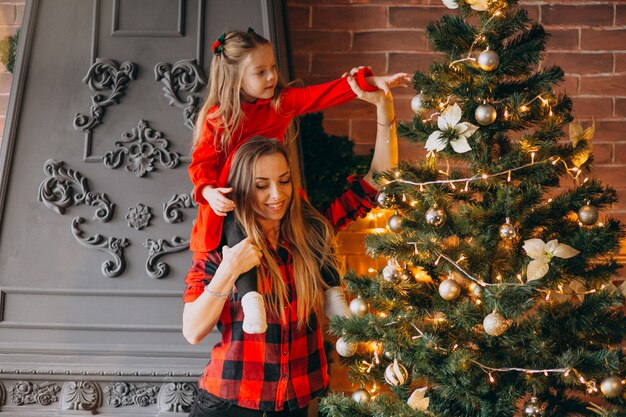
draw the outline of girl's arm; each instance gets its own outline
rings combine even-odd
[[[199,274],[195,275],[190,273],[187,279],[187,292],[198,294],[198,287],[204,288],[194,301],[187,301],[187,294],[185,300],[182,331],[185,338],[190,344],[197,344],[207,336],[217,323],[224,307],[225,302],[230,295],[236,279],[242,274],[260,263],[261,253],[257,246],[252,243],[250,239],[246,238],[238,244],[231,248],[224,246],[223,251],[223,258],[207,285],[204,287],[204,265],[199,265]]]

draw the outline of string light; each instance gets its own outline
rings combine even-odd
[[[483,25],[483,28],[478,34],[471,45],[466,57],[451,62],[449,65],[450,68],[454,68],[457,63],[468,61],[476,62],[476,58],[471,56],[474,48],[478,42],[486,42],[485,32],[487,27],[488,23],[492,21],[494,18],[502,16],[502,8],[498,8],[493,14]]]

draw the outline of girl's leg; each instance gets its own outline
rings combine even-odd
[[[256,334],[263,333],[267,330],[266,314],[263,297],[257,290],[257,268],[255,267],[240,276],[235,283],[235,287],[241,298],[242,307],[244,315],[242,327],[245,333]],[[232,211],[227,214],[224,222],[223,231],[228,246],[232,247],[247,237]]]

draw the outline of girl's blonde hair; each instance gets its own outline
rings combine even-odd
[[[242,120],[243,114],[241,108],[241,101],[240,94],[243,76],[243,62],[250,53],[261,46],[272,46],[269,41],[254,31],[250,30],[246,32],[234,31],[225,33],[220,53],[214,54],[210,68],[209,90],[205,101],[198,114],[194,129],[192,148],[196,146],[200,140],[205,123],[210,122],[214,127],[223,129],[221,136],[215,138],[215,146],[219,149],[227,151],[234,131]],[[280,76],[274,94],[274,104],[278,106],[278,99],[283,86]],[[209,114],[209,110],[216,105],[217,109]]]
[[[297,171],[291,170],[292,196],[290,204],[281,222],[279,240],[286,243],[292,255],[292,268],[296,291],[292,298],[297,300],[298,325],[308,324],[311,312],[321,313],[323,304],[324,291],[329,285],[325,283],[320,271],[322,265],[341,272],[341,264],[337,255],[335,233],[325,218],[305,200],[300,196],[300,179]],[[255,167],[260,157],[279,153],[284,156],[290,168],[295,164],[290,160],[288,149],[277,140],[259,137],[254,137],[239,147],[232,162],[228,183],[233,189],[231,195],[237,207],[235,213],[246,233],[261,250],[263,255],[258,270],[259,291],[263,294],[269,311],[277,317],[281,317],[284,311],[284,306],[288,299],[288,290],[282,278],[279,266],[268,249],[266,240],[257,222],[253,204],[256,187],[255,176]]]

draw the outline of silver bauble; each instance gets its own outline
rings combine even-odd
[[[406,368],[401,364],[394,360],[394,362],[387,367],[385,371],[384,377],[386,382],[392,386],[396,386],[404,384],[408,378],[408,372]]]
[[[441,282],[439,286],[439,292],[440,296],[446,300],[454,300],[460,295],[461,291],[461,287],[458,282],[453,279],[448,278]]]
[[[411,109],[412,109],[414,113],[418,114],[424,111],[425,110],[424,106],[425,96],[421,93],[420,93],[413,97],[411,101]]]
[[[400,276],[400,272],[392,263],[389,264],[383,268],[382,274],[385,281],[389,282],[393,282],[397,281]]]
[[[496,69],[500,63],[500,59],[498,55],[495,51],[487,49],[481,52],[477,58],[477,62],[481,69],[488,71],[492,71]]]
[[[427,224],[437,227],[442,226],[445,220],[445,212],[436,206],[435,206],[428,209],[425,214],[425,219]]]
[[[482,287],[479,285],[475,285],[472,290],[472,295],[477,298],[480,298],[482,295]]]
[[[597,207],[593,206],[589,204],[582,206],[578,211],[578,217],[580,221],[583,225],[590,226],[594,225],[597,221],[599,215]]]
[[[352,395],[352,399],[357,402],[360,403],[366,403],[370,401],[371,397],[370,393],[366,390],[362,388],[360,388],[355,391]]]
[[[345,357],[349,357],[353,356],[356,352],[358,347],[357,343],[351,342],[346,341],[342,336],[336,341],[336,349],[339,355]]]
[[[483,326],[486,333],[492,336],[499,336],[505,332],[508,328],[508,324],[504,317],[497,312],[498,311],[494,311],[486,316],[483,321]]]
[[[376,197],[376,199],[378,203],[381,208],[389,208],[393,203],[393,198],[384,191],[381,189],[378,193]]]
[[[497,118],[497,113],[495,109],[492,105],[488,104],[481,104],[476,108],[475,112],[475,116],[476,120],[479,124],[484,126],[492,124]]]
[[[616,376],[612,376],[606,378],[602,380],[600,388],[602,392],[606,397],[611,398],[619,396],[622,392],[623,386],[621,378]]]
[[[499,228],[499,233],[502,238],[511,240],[517,237],[517,231],[516,227],[512,224],[511,224],[509,219],[507,218],[505,223]]]
[[[530,401],[524,405],[524,416],[533,417],[540,417],[544,416],[544,411],[542,406],[538,402],[536,397],[532,397]]]
[[[402,231],[402,225],[403,219],[399,214],[395,214],[390,217],[388,221],[388,225],[389,229],[393,232],[398,233]]]
[[[349,305],[349,309],[353,316],[360,317],[364,316],[369,313],[369,307],[368,303],[364,300],[359,297],[352,300]]]

